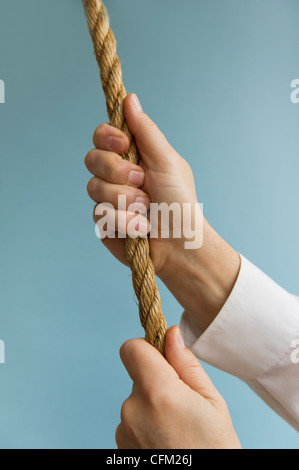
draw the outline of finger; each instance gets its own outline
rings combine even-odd
[[[119,154],[123,154],[127,152],[130,146],[130,142],[129,139],[123,132],[107,123],[104,123],[98,126],[94,134],[93,139],[94,144],[97,149],[114,151]]]
[[[128,341],[123,344],[120,350],[120,357],[129,375],[135,384],[146,389],[152,388],[153,385],[159,387],[169,382],[169,380],[177,379],[178,375],[161,354],[152,346],[143,339],[134,339]]]
[[[123,224],[127,226],[128,222],[132,220],[132,217],[140,215],[144,217],[149,222],[147,218],[147,210],[146,206],[140,203],[135,203],[129,206],[129,210],[121,210],[115,209],[112,205],[105,203],[101,203],[94,206],[93,217],[94,222],[97,223],[107,212],[108,217],[112,216],[115,220],[115,224],[116,228],[121,230],[124,225]]]
[[[88,183],[87,187],[87,191],[91,199],[98,203],[103,202],[108,203],[113,205],[115,209],[119,208],[124,209],[128,208],[131,204],[135,203],[144,204],[148,210],[150,206],[150,201],[149,196],[145,192],[140,189],[125,184],[121,185],[109,183],[106,181],[97,177],[93,177]],[[124,196],[124,198],[119,199],[120,196]]]
[[[111,206],[103,203],[97,205],[95,209],[94,216],[98,230],[97,234],[101,239],[108,238],[126,238],[127,235],[131,238],[146,237],[151,228],[150,223],[146,216],[147,214],[145,207],[143,206],[142,210],[143,216],[140,211],[137,213],[130,211],[120,211],[116,210]],[[136,211],[137,209],[138,204],[136,204]]]
[[[126,251],[126,243],[124,238],[118,238],[118,233],[116,238],[111,238],[107,237],[103,238],[100,238],[105,247],[109,250],[116,259],[125,265],[128,266],[127,256]],[[97,223],[99,219],[100,216],[95,214],[98,203],[94,208],[93,218],[95,223]],[[97,233],[98,236],[98,230],[96,233]]]
[[[189,349],[185,346],[179,327],[173,325],[167,332],[165,344],[165,355],[167,360],[177,373],[183,382],[187,384],[191,388],[205,398],[211,400],[216,399],[220,396],[219,393],[198,360]]]
[[[145,177],[144,171],[141,167],[130,162],[122,159],[118,154],[102,150],[94,149],[89,152],[85,158],[85,164],[88,170],[94,175],[110,183],[122,184],[126,184],[138,187],[143,186]]]

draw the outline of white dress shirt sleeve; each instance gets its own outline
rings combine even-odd
[[[243,380],[275,411],[299,431],[299,299],[287,292],[241,255],[241,269],[236,283],[229,297],[219,314],[209,327],[203,332],[186,312],[183,314],[180,327],[186,344],[198,358]]]

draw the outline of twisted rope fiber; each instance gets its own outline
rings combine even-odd
[[[123,101],[127,94],[122,79],[121,65],[116,50],[116,41],[110,26],[109,16],[102,0],[83,0],[87,17],[89,29],[93,42],[96,59],[100,68],[100,73],[103,89],[105,94],[108,114],[111,125],[121,130],[129,137],[131,144],[127,153],[121,157],[136,164],[138,163],[138,152],[132,135],[125,120],[123,105]],[[162,311],[160,295],[155,278],[155,271],[150,255],[148,238],[138,238],[134,239],[126,237],[126,249],[127,259],[132,272],[133,287],[139,304],[139,314],[141,323],[145,331],[145,339],[163,354],[165,338],[167,327],[166,321]]]

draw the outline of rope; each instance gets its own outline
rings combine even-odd
[[[123,101],[127,94],[122,79],[121,64],[116,52],[116,41],[110,26],[109,16],[102,0],[82,0],[85,8],[90,33],[93,41],[95,54],[100,70],[102,85],[105,94],[108,114],[111,125],[121,130],[129,137],[131,144],[128,152],[122,158],[138,164],[138,152],[132,135],[125,120],[123,105]],[[132,272],[133,287],[139,304],[139,314],[141,323],[145,331],[145,339],[164,355],[164,343],[167,326],[165,318],[162,311],[160,295],[155,278],[155,270],[151,259],[148,238],[138,238],[134,239],[126,237],[126,249],[127,259]]]

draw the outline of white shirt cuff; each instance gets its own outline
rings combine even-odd
[[[266,372],[285,354],[299,329],[299,303],[298,299],[286,291],[241,255],[241,269],[236,283],[229,297],[219,314],[204,333],[200,329],[186,312],[183,314],[180,327],[186,344],[198,358],[216,367],[247,381],[253,380]]]

